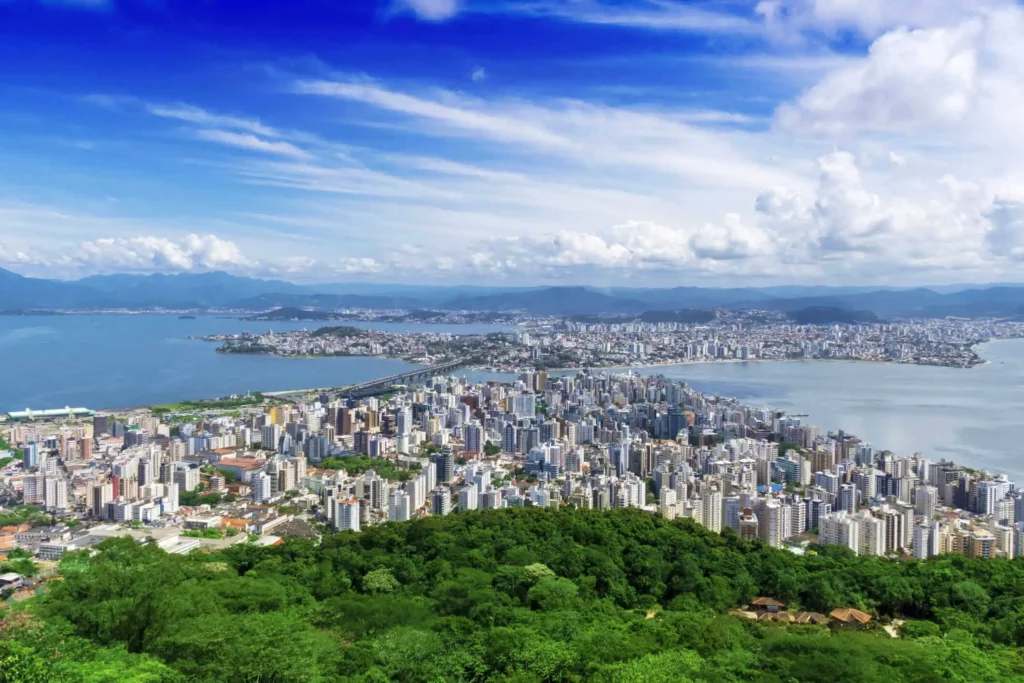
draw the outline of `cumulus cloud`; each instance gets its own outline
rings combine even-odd
[[[486,69],[483,67],[478,67],[474,69],[471,75],[471,80],[474,82],[482,82],[486,80],[488,75]]]
[[[159,237],[145,236],[122,238],[105,238],[84,242],[64,258],[65,262],[89,273],[116,272],[197,272],[223,269],[237,271],[252,267],[253,263],[244,257],[238,247],[234,243],[212,235],[189,234],[178,240]]]
[[[976,20],[951,29],[896,30],[881,37],[871,46],[867,57],[858,63],[834,72],[808,91],[794,104],[781,107],[777,113],[777,123],[790,130],[836,133],[851,129],[898,130],[913,130],[922,126],[952,124],[961,120],[970,109],[977,85],[977,42],[982,33],[982,24]]]
[[[795,133],[811,132],[824,134],[895,133],[916,137],[931,134],[947,136],[946,144],[1024,144],[1024,123],[1018,113],[1024,108],[1024,45],[1019,37],[1024,34],[1024,9],[1014,6],[981,12],[954,24],[916,29],[897,28],[882,35],[872,43],[865,58],[833,71],[795,100],[776,109],[775,123],[781,128]]]
[[[867,38],[874,38],[890,30],[903,27],[910,28],[932,27],[956,23],[981,11],[1013,5],[1012,0],[771,0],[764,0],[756,6],[757,13],[763,17],[769,29],[777,35],[796,32],[823,32],[829,34],[845,31],[855,32]]]

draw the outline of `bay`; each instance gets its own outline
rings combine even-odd
[[[470,334],[507,330],[501,326],[349,322],[339,323],[294,322],[254,322],[210,316],[182,319],[172,315],[69,315],[37,317],[0,316],[0,413],[27,408],[44,409],[68,406],[108,409],[223,396],[250,391],[274,391],[347,385],[399,373],[419,366],[395,359],[364,357],[334,357],[318,359],[296,359],[257,355],[217,354],[217,344],[189,338],[221,333],[284,331],[340,324],[393,332],[444,332]]]
[[[53,408],[71,405],[102,409],[214,397],[250,391],[275,391],[352,384],[401,372],[416,366],[394,359],[359,357],[296,359],[215,353],[216,344],[188,338],[218,333],[314,328],[318,323],[267,323],[203,316],[191,320],[159,315],[77,315],[46,317],[0,317],[0,411]],[[741,398],[746,404],[784,409],[825,431],[843,429],[880,448],[906,456],[918,451],[933,459],[952,459],[967,466],[1005,473],[1024,483],[1024,453],[1020,436],[1024,413],[1024,343],[1023,339],[991,342],[978,347],[987,364],[969,369],[835,361],[747,362],[689,364],[633,369],[643,374],[659,374],[685,381],[703,392]],[[506,330],[501,326],[353,323],[357,326],[399,332],[431,331],[470,334]],[[474,371],[458,372],[472,381],[511,379],[516,376]]]
[[[1024,450],[1021,436],[1024,419],[1024,338],[989,342],[977,348],[987,363],[969,369],[841,361],[767,361],[689,364],[635,369],[642,374],[660,374],[685,381],[704,393],[740,398],[745,404],[785,409],[789,414],[803,414],[802,421],[819,426],[823,431],[844,429],[879,449],[888,449],[903,457],[919,452],[934,460],[945,458],[970,467],[1009,474],[1016,482],[1024,483]]]

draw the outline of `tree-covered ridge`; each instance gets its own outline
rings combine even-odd
[[[1024,562],[947,556],[924,562],[899,562],[857,556],[833,547],[817,555],[800,556],[708,531],[683,520],[669,521],[632,509],[603,512],[567,509],[514,508],[417,520],[325,537],[320,545],[295,540],[275,547],[236,546],[222,553],[175,556],[125,540],[108,542],[94,558],[70,556],[64,578],[31,606],[51,636],[28,636],[16,627],[2,631],[0,658],[24,671],[56,655],[63,680],[240,681],[847,681],[851,682],[1024,681],[1019,645],[1024,641]],[[838,606],[860,607],[880,616],[908,617],[902,639],[892,639],[876,625],[863,632],[752,622],[724,613],[758,595],[773,596],[796,608],[826,612]],[[93,644],[88,661],[122,658],[137,678],[77,677],[67,660],[81,650],[56,651],[49,644],[56,637]]]

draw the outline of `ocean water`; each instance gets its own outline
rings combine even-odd
[[[280,331],[319,327],[319,323],[251,322],[210,316],[182,319],[172,315],[70,315],[39,317],[0,316],[0,411],[84,406],[93,409],[120,408],[257,391],[271,391],[347,385],[402,372],[417,366],[395,359],[343,357],[316,359],[293,359],[268,356],[217,354],[217,344],[188,338],[245,331]],[[450,325],[334,322],[395,332],[437,331],[466,334],[500,331],[508,328],[486,325]]]

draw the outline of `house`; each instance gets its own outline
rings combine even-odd
[[[759,613],[766,612],[778,612],[785,611],[785,604],[772,598],[766,597],[757,597],[751,601],[749,606],[751,610]]]
[[[15,588],[21,585],[22,581],[21,575],[13,572],[8,572],[0,575],[0,590],[11,588]]]
[[[834,620],[834,624],[840,626],[848,626],[856,628],[860,627],[871,621],[872,617],[868,614],[853,608],[838,608],[830,612],[829,616]]]

